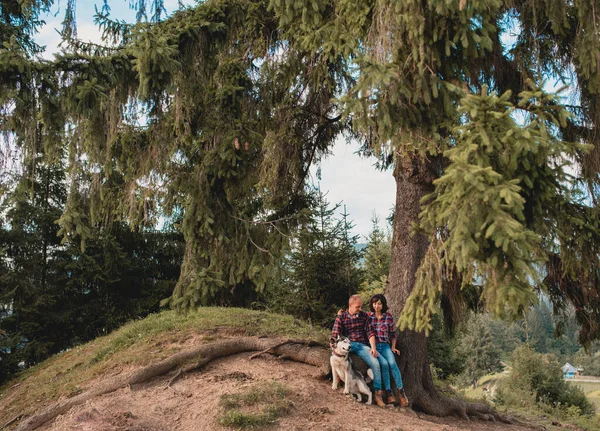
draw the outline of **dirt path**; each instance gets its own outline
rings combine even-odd
[[[169,378],[156,379],[151,382],[124,389],[99,397],[73,409],[40,429],[48,431],[172,431],[231,430],[218,424],[218,417],[223,411],[219,404],[220,395],[239,393],[263,381],[275,380],[291,390],[288,399],[294,404],[289,414],[278,419],[277,424],[267,429],[298,430],[321,430],[326,431],[343,430],[446,431],[470,430],[475,431],[517,430],[523,431],[528,428],[475,421],[467,422],[451,418],[438,418],[419,416],[410,410],[394,408],[383,409],[358,403],[343,395],[341,389],[334,393],[329,382],[317,379],[314,366],[279,360],[267,355],[251,360],[249,354],[241,354],[214,361],[201,371],[192,373],[183,377],[173,385],[179,393],[165,387]]]

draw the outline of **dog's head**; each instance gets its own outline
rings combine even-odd
[[[349,352],[351,344],[349,338],[345,337],[338,336],[336,339],[332,338],[330,340],[332,344],[332,351],[335,355],[340,356],[347,356]]]

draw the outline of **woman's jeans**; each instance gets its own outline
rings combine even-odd
[[[380,365],[383,384],[386,390],[391,391],[390,371],[398,390],[403,387],[400,371],[398,367],[393,353],[389,344],[387,343],[376,343],[376,348],[379,354],[378,359]]]
[[[374,391],[378,391],[382,389],[381,371],[380,362],[370,354],[370,347],[360,342],[351,342],[350,353],[354,353],[364,360],[371,369],[374,375],[373,382],[373,387]],[[388,385],[389,383],[389,373],[388,375]]]

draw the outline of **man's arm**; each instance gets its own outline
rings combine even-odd
[[[340,334],[342,327],[341,314],[337,314],[334,325],[332,329],[331,339],[337,339]],[[332,348],[333,344],[330,340],[330,345]]]

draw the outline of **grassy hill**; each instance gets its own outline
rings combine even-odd
[[[150,364],[156,363],[180,351],[225,338],[249,336],[267,336],[316,340],[326,346],[330,331],[313,327],[292,317],[244,309],[207,307],[186,315],[166,311],[128,324],[110,334],[57,355],[23,372],[0,388],[0,429],[21,415],[28,416],[55,401],[69,399],[88,390],[108,378],[121,375]],[[314,420],[316,424],[327,423],[335,413],[338,421],[346,420],[350,424],[362,426],[360,421],[364,419],[366,427],[374,417],[370,406],[359,405],[332,391],[329,384],[317,384],[312,380],[289,382],[296,377],[307,377],[300,368],[280,369],[276,377],[290,385],[276,386],[271,381],[259,382],[255,368],[260,364],[270,373],[272,364],[262,361],[251,366],[253,372],[238,363],[230,372],[209,376],[206,381],[214,380],[213,391],[224,384],[220,379],[248,379],[247,373],[255,373],[255,386],[234,389],[230,394],[221,394],[219,404],[211,407],[211,414],[222,408],[223,403],[249,404],[247,398],[262,394],[259,398],[268,398],[264,394],[271,390],[274,407],[305,406],[310,416],[300,412],[280,425],[284,428],[301,420]],[[496,431],[503,429],[501,424],[495,425],[477,421],[468,423],[455,418],[446,418],[440,423],[429,422],[416,416],[407,415],[395,416],[393,410],[386,409],[375,414],[384,426],[394,421],[410,424],[409,429],[419,431],[443,430],[448,424],[453,429]],[[200,396],[206,387],[191,386],[196,396],[185,400],[196,400],[198,404],[188,411],[197,411],[208,402]],[[182,405],[180,393],[169,400],[157,399],[156,404],[171,402],[178,406]],[[480,389],[487,384],[492,385],[503,376],[495,375],[481,381]],[[558,429],[540,418],[526,415],[534,423],[544,423],[548,430]],[[163,381],[153,395],[165,394]],[[95,407],[80,414],[99,415]],[[123,411],[121,419],[134,417],[130,411]],[[335,412],[324,407],[335,401]],[[479,393],[467,394],[467,398],[480,398]],[[63,423],[59,422],[53,429],[62,429]],[[196,383],[191,379],[181,387]],[[224,416],[221,421],[237,419]],[[103,416],[108,410],[99,407]],[[177,420],[179,413],[169,420]],[[97,429],[104,429],[101,423]],[[195,418],[192,423],[198,426]],[[524,428],[510,427],[515,430]]]
[[[314,328],[292,317],[244,309],[208,307],[185,315],[167,311],[125,325],[112,333],[57,355],[21,373],[17,377],[0,388],[0,427],[23,413],[29,414],[52,401],[76,395],[86,389],[88,383],[110,372],[116,368],[136,368],[161,360],[180,350],[192,340],[202,338],[203,342],[215,341],[222,336],[249,336],[254,335],[305,338],[327,342],[329,334],[326,330]]]

